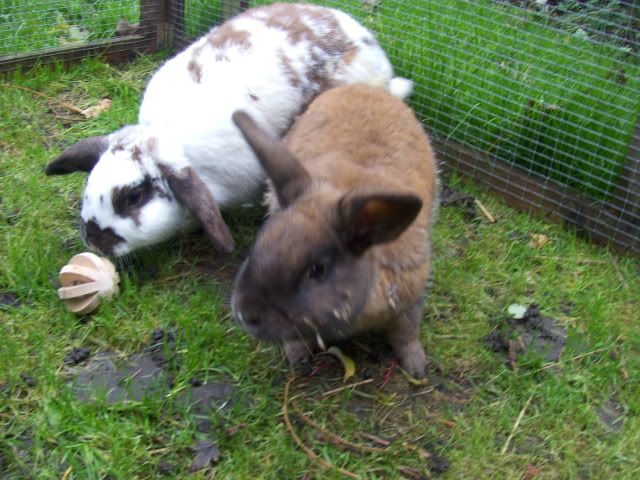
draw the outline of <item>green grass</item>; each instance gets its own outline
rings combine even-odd
[[[629,12],[615,2],[590,1],[587,6],[566,2],[563,15],[555,16],[540,10],[523,8],[490,0],[435,0],[408,2],[385,0],[373,11],[364,10],[360,1],[325,0],[316,2],[342,8],[361,20],[376,32],[399,73],[416,81],[416,90],[410,102],[433,131],[443,136],[478,148],[508,162],[541,174],[600,199],[609,200],[614,192],[640,108],[640,65],[625,41],[635,30]],[[81,29],[90,39],[112,37],[118,17],[123,15],[131,21],[137,20],[139,3],[134,1],[77,0],[52,4],[47,8],[13,0],[0,0],[0,55],[60,45]],[[188,37],[197,37],[230,12],[223,2],[207,0],[187,0],[184,4],[184,34]],[[251,5],[273,2],[258,0]]]
[[[208,0],[186,0],[184,12],[184,34],[189,38],[194,38],[205,33],[224,16],[220,9],[224,2]]]
[[[640,109],[640,65],[636,56],[622,40],[610,35],[604,37],[598,29],[628,28],[629,18],[611,7],[590,6],[588,15],[556,17],[543,12],[488,0],[430,0],[418,2],[384,1],[372,12],[362,9],[360,1],[340,2],[327,0],[318,2],[348,11],[377,33],[398,74],[416,80],[416,88],[410,102],[430,128],[442,136],[476,147],[501,159],[549,177],[600,199],[608,199],[614,189]],[[271,3],[259,0],[253,4]],[[598,21],[604,26],[592,25]]]
[[[88,41],[114,37],[118,20],[123,16],[130,22],[137,22],[139,18],[139,0],[81,0],[36,2],[20,0],[0,0],[0,56],[9,55],[48,48],[59,47],[71,44],[79,44]]]
[[[73,116],[56,104],[9,86],[0,90],[0,292],[17,294],[22,306],[0,308],[0,477],[58,479],[70,468],[67,478],[98,479],[158,478],[160,460],[173,466],[172,478],[211,478],[204,473],[188,474],[192,445],[199,437],[193,417],[173,401],[193,376],[234,382],[239,402],[232,408],[212,415],[213,424],[244,425],[234,436],[217,431],[222,457],[214,472],[217,478],[301,478],[307,471],[312,478],[341,478],[337,473],[326,473],[295,447],[282,422],[283,386],[289,372],[276,348],[257,343],[229,320],[224,298],[229,288],[228,275],[202,273],[198,265],[215,261],[203,239],[197,236],[177,240],[146,251],[119,266],[123,287],[121,294],[84,322],[67,312],[56,296],[54,281],[61,266],[83,249],[78,237],[77,220],[83,177],[44,177],[42,167],[67,144],[89,134],[104,133],[135,120],[141,89],[159,59],[141,58],[120,71],[92,59],[66,71],[39,69],[9,79],[10,84],[40,91],[50,97],[87,108],[106,96],[113,100],[113,109],[92,120],[64,119]],[[640,469],[640,323],[640,283],[637,260],[621,258],[587,244],[570,233],[515,212],[468,184],[453,183],[478,196],[499,221],[468,223],[459,208],[443,208],[435,229],[435,278],[426,306],[422,338],[432,365],[427,386],[411,387],[399,372],[382,388],[388,356],[376,364],[366,360],[353,345],[360,381],[368,370],[375,382],[325,398],[319,393],[342,385],[339,367],[325,359],[331,365],[309,380],[298,378],[293,388],[299,407],[332,432],[359,443],[355,433],[361,430],[394,440],[387,453],[351,454],[327,443],[296,420],[296,430],[325,460],[369,478],[401,478],[401,466],[425,471],[430,464],[423,451],[448,458],[451,467],[440,478],[523,478],[528,469],[540,469],[535,479],[636,478]],[[74,399],[65,379],[64,357],[73,345],[132,354],[147,343],[153,328],[175,328],[180,363],[175,372],[175,383],[167,394],[111,406],[100,402],[85,404]],[[537,302],[545,315],[554,317],[569,330],[569,340],[558,371],[540,370],[540,361],[529,357],[515,373],[483,345],[483,339],[511,303]],[[624,426],[617,432],[608,432],[597,417],[597,408],[614,395],[624,408]],[[241,248],[250,245],[261,216],[259,211],[230,218]],[[538,250],[529,245],[530,234],[548,235],[551,243]],[[527,400],[531,399],[506,453],[500,453]],[[30,375],[37,384],[30,387],[20,375]]]

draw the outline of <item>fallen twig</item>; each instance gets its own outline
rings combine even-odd
[[[578,263],[591,264],[607,264],[610,263],[604,260],[586,258],[576,257],[572,257],[572,260]],[[566,262],[567,258],[558,256],[536,255],[535,258],[540,259],[560,261]]]
[[[420,480],[426,477],[417,469],[412,467],[404,466],[399,466],[398,471],[403,477],[407,479]]]
[[[362,381],[353,383],[327,391],[322,394],[322,396],[329,396],[342,391],[359,386],[366,384],[371,383],[375,380],[372,379],[367,379]]]
[[[166,453],[172,450],[168,447],[162,447],[164,448],[159,448],[151,450],[150,449],[147,453],[150,455],[154,455]]]
[[[71,117],[55,114],[53,114],[53,117],[59,120],[65,121],[68,122],[75,122],[80,121],[82,120],[76,117]]]
[[[311,448],[307,447],[296,433],[289,417],[288,407],[289,399],[289,389],[294,377],[292,377],[285,383],[283,406],[283,415],[286,426],[292,438],[298,447],[300,447],[311,460],[316,462],[324,468],[328,470],[334,469],[347,477],[355,479],[359,479],[360,477],[354,473],[336,466],[320,458]]]
[[[428,418],[433,421],[449,428],[453,428],[457,426],[457,424],[453,421],[449,420],[429,414],[426,414]]]
[[[604,352],[609,350],[614,347],[617,341],[619,340],[620,336],[614,340],[612,345],[598,349],[575,356],[568,359],[544,365],[538,369],[531,372],[534,373],[561,365],[563,363],[575,361],[595,354]]]
[[[3,83],[1,84],[3,87],[14,88],[20,90],[25,91],[55,103],[75,113],[85,116],[82,109],[79,108],[65,102],[55,99],[35,90],[31,89],[30,88],[12,84]]]
[[[426,461],[427,460],[431,457],[431,453],[422,447],[417,446],[407,441],[406,441],[402,444],[405,449],[406,449],[417,453],[419,457],[422,461]]]
[[[379,444],[385,447],[387,447],[392,443],[389,441],[381,438],[372,434],[365,432],[356,432],[355,435]]]
[[[388,366],[383,375],[383,382],[380,388],[384,388],[390,380],[393,375],[398,364],[398,362],[395,358],[390,362],[392,363]]]
[[[239,430],[246,427],[248,425],[245,423],[240,423],[235,425],[234,425],[225,429],[224,431],[226,435],[231,436],[235,435]]]
[[[508,449],[511,441],[515,434],[534,395],[533,392],[526,402],[524,406],[520,412],[512,429],[501,451],[501,454],[504,455]]]
[[[496,223],[496,219],[481,202],[476,198],[474,201],[475,205],[478,207],[481,212],[487,219],[490,223]]]
[[[378,453],[387,451],[385,448],[373,447],[365,445],[355,444],[327,430],[299,410],[296,405],[292,403],[296,409],[297,415],[307,424],[318,431],[335,445],[356,451]]]
[[[72,471],[73,467],[71,466],[69,466],[64,472],[61,478],[61,480],[67,480],[67,479],[70,475]]]

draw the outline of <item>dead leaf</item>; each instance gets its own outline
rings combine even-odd
[[[228,436],[232,436],[236,434],[239,430],[247,426],[247,424],[245,423],[240,423],[235,425],[234,425],[225,429],[224,431]]]
[[[332,346],[327,351],[327,353],[331,354],[338,358],[342,364],[344,369],[344,373],[343,380],[345,382],[356,373],[356,367],[354,361],[349,357],[344,354],[338,347]]]
[[[532,480],[536,478],[542,471],[542,468],[531,465],[527,465],[526,470],[523,477],[523,480]]]
[[[206,468],[219,461],[220,457],[220,452],[217,444],[209,440],[201,440],[197,444],[191,448],[197,453],[189,468],[190,472],[195,472]]]
[[[427,480],[428,478],[424,473],[417,469],[412,467],[404,466],[399,466],[398,471],[402,476],[404,478],[414,480]]]
[[[412,385],[421,386],[426,385],[429,383],[428,379],[418,379],[410,375],[407,371],[402,368],[400,368],[401,371],[406,378]]]
[[[81,114],[87,118],[93,118],[102,113],[109,110],[112,105],[112,101],[106,97],[105,99],[101,100],[97,105],[90,107],[81,111]]]
[[[550,243],[550,241],[549,237],[543,234],[532,234],[531,236],[531,240],[529,244],[532,248],[539,249]]]

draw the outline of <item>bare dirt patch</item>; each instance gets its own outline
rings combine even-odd
[[[513,369],[517,368],[518,360],[525,355],[529,358],[537,359],[546,362],[558,362],[567,342],[567,330],[554,319],[542,316],[537,305],[531,304],[521,318],[504,317],[496,320],[493,331],[486,337],[485,342],[489,349],[505,356],[507,364]]]
[[[321,444],[363,455],[391,455],[398,450],[415,452],[415,462],[410,465],[397,465],[397,473],[403,478],[430,478],[447,470],[449,466],[444,447],[456,426],[455,417],[470,400],[474,389],[466,380],[444,372],[433,361],[429,361],[427,378],[418,382],[407,377],[400,368],[391,348],[375,335],[368,335],[337,345],[356,365],[356,375],[346,382],[343,381],[343,367],[339,360],[329,355],[317,355],[312,362],[299,369],[289,379],[291,400],[288,406],[293,427],[307,445],[317,450]],[[337,432],[352,432],[340,436]]]
[[[124,358],[118,353],[106,351],[97,353],[92,356],[89,348],[75,347],[63,358],[66,366],[64,375],[72,389],[75,399],[80,402],[93,402],[102,398],[109,406],[134,401],[140,401],[150,397],[160,397],[166,395],[173,386],[175,373],[179,367],[181,359],[176,346],[176,331],[157,329],[152,332],[149,344],[140,351]],[[206,468],[216,463],[222,455],[217,445],[216,437],[221,426],[212,424],[211,414],[227,408],[234,404],[236,397],[236,389],[233,384],[222,381],[204,382],[194,377],[189,385],[171,400],[169,407],[177,407],[175,411],[185,411],[197,431],[197,438],[192,448],[194,457],[188,469],[192,472]],[[166,461],[158,464],[158,474],[171,475],[179,467]]]

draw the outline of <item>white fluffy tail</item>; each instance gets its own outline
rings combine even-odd
[[[389,81],[388,90],[391,94],[402,99],[407,98],[411,93],[413,89],[413,81],[405,78],[399,77],[394,77]]]

